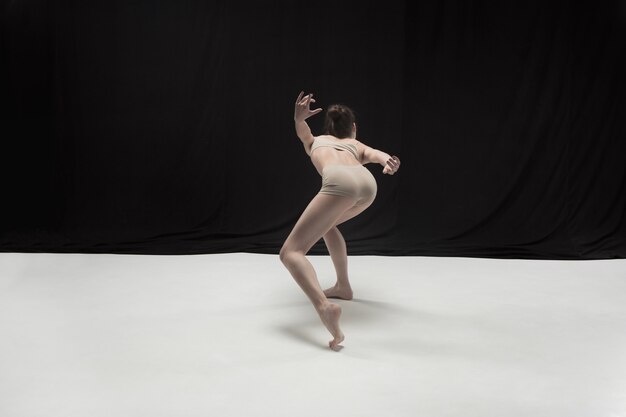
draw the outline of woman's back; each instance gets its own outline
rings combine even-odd
[[[350,138],[339,139],[331,135],[323,135],[315,138],[311,146],[307,151],[313,164],[321,175],[324,168],[329,165],[362,165],[361,163],[363,152],[362,145],[356,139]]]

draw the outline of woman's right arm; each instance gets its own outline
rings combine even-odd
[[[299,95],[295,103],[294,116],[295,127],[296,133],[304,145],[305,149],[310,149],[311,145],[314,141],[314,137],[308,125],[305,120],[309,117],[315,115],[323,110],[320,108],[312,110],[310,108],[310,104],[315,102],[311,93],[303,97],[304,93],[302,90]]]

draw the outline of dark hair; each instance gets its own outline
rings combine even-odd
[[[351,137],[353,123],[355,123],[355,113],[348,107],[341,104],[332,104],[327,108],[325,117],[324,126],[325,134],[329,134],[339,138]]]

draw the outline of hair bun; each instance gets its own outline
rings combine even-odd
[[[337,121],[341,119],[342,115],[341,109],[335,106],[328,110],[328,115],[333,121]]]
[[[355,119],[354,112],[346,106],[341,104],[332,104],[327,108],[325,121],[324,124],[325,125],[324,129],[325,133],[341,138],[350,137]]]

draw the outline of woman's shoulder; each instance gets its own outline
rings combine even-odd
[[[357,139],[353,138],[338,138],[332,135],[319,135],[314,138],[315,140],[319,139],[338,143],[351,144],[355,145],[360,143]]]
[[[323,135],[316,136],[315,135],[314,140],[323,140],[332,141],[332,140],[336,141],[340,140],[335,137],[331,135],[321,134]]]

